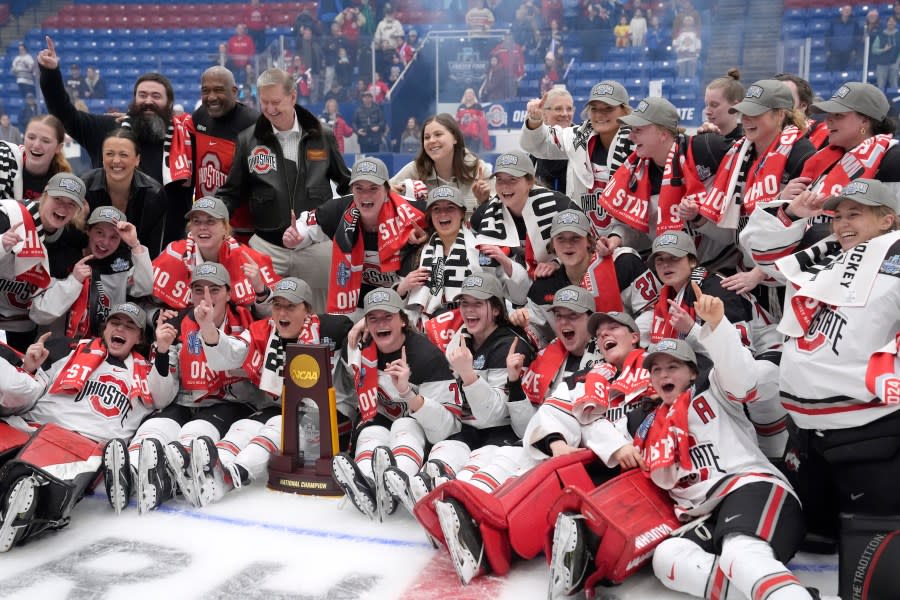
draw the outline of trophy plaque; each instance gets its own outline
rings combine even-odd
[[[312,495],[340,496],[344,493],[332,478],[332,458],[338,451],[338,436],[335,391],[332,385],[331,368],[331,350],[327,345],[309,345],[293,343],[285,347],[284,386],[282,396],[282,442],[280,453],[273,454],[269,462],[268,487],[282,491]],[[300,409],[305,398],[318,405],[320,439],[319,458],[307,464],[300,442]]]

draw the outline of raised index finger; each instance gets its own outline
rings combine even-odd
[[[49,36],[45,36],[45,40],[47,47],[51,54],[55,55],[56,53],[55,49],[55,45],[51,37]]]
[[[694,281],[690,282],[695,295],[695,298],[699,300],[704,295],[699,285]]]
[[[401,359],[403,363],[406,363],[407,361],[405,345],[401,347]]]
[[[518,337],[514,337],[513,341],[510,347],[508,354],[508,356],[511,356],[515,353],[518,341]]]
[[[40,336],[36,342],[36,344],[43,345],[50,336],[51,336],[52,332],[47,332]]]

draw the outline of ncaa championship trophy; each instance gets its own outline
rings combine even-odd
[[[285,349],[284,386],[282,397],[282,448],[270,458],[268,486],[273,489],[289,492],[314,495],[341,496],[343,492],[334,481],[332,475],[332,459],[338,450],[338,438],[335,391],[332,385],[330,348],[325,345],[288,344]],[[318,459],[309,464],[305,462],[299,439],[299,409],[306,397],[317,405],[319,414],[320,450]]]

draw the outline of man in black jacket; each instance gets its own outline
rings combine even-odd
[[[341,196],[349,192],[350,173],[340,153],[332,130],[323,124],[309,111],[296,104],[297,92],[293,79],[283,70],[272,68],[263,72],[257,82],[262,115],[255,124],[239,134],[233,162],[226,181],[217,194],[227,205],[232,215],[247,201],[250,217],[255,234],[248,243],[255,249],[271,256],[276,272],[285,277],[292,276],[304,279],[313,290],[313,304],[317,312],[324,311],[330,264],[331,243],[316,244],[296,253],[283,247],[282,238],[284,231],[301,212],[314,209],[332,197],[332,181]]]
[[[146,73],[140,76],[135,83],[133,100],[124,119],[120,120],[114,115],[96,115],[76,110],[68,95],[59,67],[60,62],[52,39],[47,36],[47,47],[38,54],[37,61],[40,67],[40,84],[49,113],[60,119],[69,135],[86,149],[94,167],[102,166],[102,144],[108,133],[120,127],[129,127],[137,134],[140,157],[139,169],[163,185],[166,192],[168,213],[163,244],[185,237],[183,215],[189,208],[192,198],[192,191],[189,185],[190,173],[176,174],[183,165],[176,158],[172,142],[174,93],[170,80],[158,73]],[[185,161],[191,157],[182,157]]]

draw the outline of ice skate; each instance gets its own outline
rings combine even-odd
[[[482,561],[484,548],[477,526],[462,505],[455,500],[436,501],[434,505],[445,541],[455,569],[462,583],[466,585],[475,577],[483,572]]]
[[[164,447],[166,462],[175,479],[178,488],[182,493],[183,497],[193,506],[198,507],[200,506],[197,496],[197,492],[191,472],[191,457],[186,448],[179,441],[174,441],[169,443]]]
[[[552,550],[550,562],[550,580],[548,592],[548,598],[552,600],[571,595],[581,588],[588,564],[588,558],[585,548],[585,541],[583,520],[580,516],[566,513],[560,513],[557,518],[554,531]]]
[[[392,514],[396,511],[397,505],[397,500],[386,487],[384,476],[388,468],[396,466],[396,462],[390,449],[385,446],[379,446],[373,451],[372,464],[374,477],[377,512],[379,521],[383,521],[387,516]]]
[[[384,482],[391,495],[395,498],[412,514],[415,506],[416,501],[413,497],[410,488],[410,480],[406,473],[396,467],[392,466],[387,468],[384,475]]]
[[[351,457],[346,453],[340,453],[332,459],[333,475],[335,480],[359,511],[371,519],[376,520],[376,506],[374,497],[373,484],[367,480]]]
[[[214,442],[207,436],[201,436],[193,440],[191,466],[193,481],[196,487],[196,492],[199,506],[206,506],[221,499],[233,487],[226,484],[224,470],[218,456],[218,452]]]
[[[137,478],[137,492],[139,513],[144,514],[156,508],[174,495],[175,482],[166,464],[163,447],[159,440],[149,438],[143,440],[140,450]]]
[[[16,480],[11,486],[3,503],[4,509],[0,517],[0,552],[5,552],[25,537],[37,507],[37,497],[38,479],[33,475],[25,475]]]
[[[118,515],[126,508],[130,500],[132,492],[132,472],[127,445],[123,439],[110,439],[104,449],[103,458],[104,480],[108,501]]]

